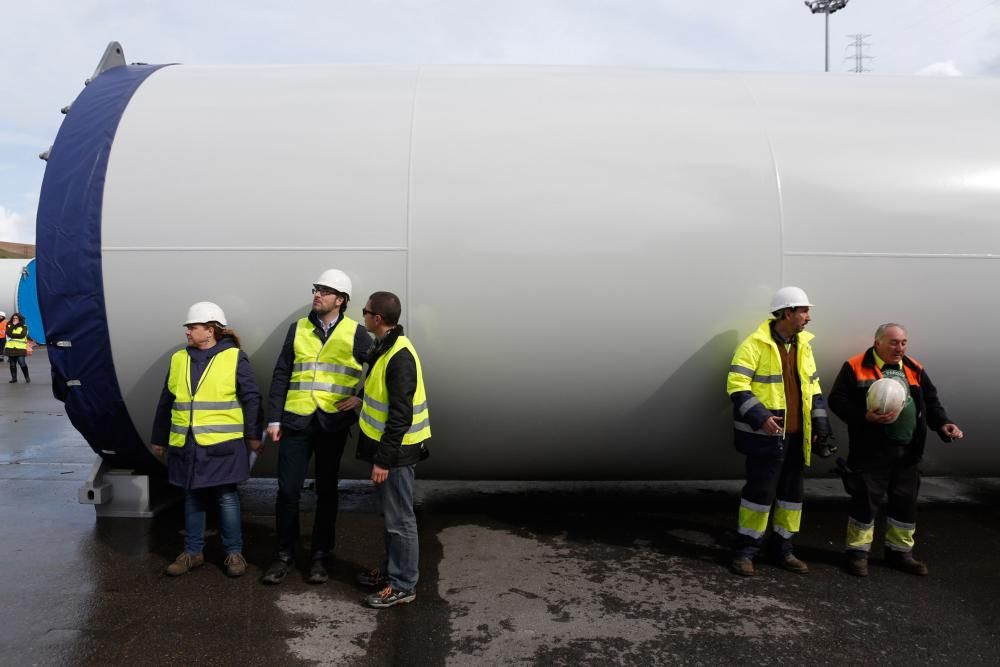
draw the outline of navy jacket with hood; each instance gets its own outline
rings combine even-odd
[[[189,430],[184,447],[167,446],[171,419],[171,409],[175,398],[165,381],[154,419],[152,444],[166,446],[168,477],[170,484],[187,489],[196,489],[238,483],[249,478],[249,451],[245,440],[260,439],[263,430],[262,421],[261,398],[247,354],[240,350],[237,366],[237,397],[243,408],[244,424],[244,437],[210,446],[198,446]],[[190,386],[196,387],[210,359],[222,351],[236,346],[232,337],[226,336],[211,348],[204,350],[189,346],[186,350],[191,359],[191,371]]]

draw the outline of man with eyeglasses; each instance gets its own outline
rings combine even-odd
[[[371,481],[376,485],[384,514],[386,559],[384,566],[359,575],[356,580],[363,585],[377,586],[380,590],[366,597],[367,604],[377,609],[415,601],[418,576],[418,535],[413,503],[416,464],[427,457],[426,444],[432,435],[420,360],[412,344],[398,323],[402,308],[398,296],[389,292],[374,292],[363,310],[365,326],[377,338],[370,355],[370,371],[365,383],[357,457],[372,464]]]
[[[310,458],[315,455],[315,485],[317,500],[311,543],[311,562],[307,579],[310,584],[328,581],[327,567],[335,545],[335,526],[338,507],[338,483],[340,462],[350,428],[357,420],[356,408],[362,404],[356,394],[372,341],[365,328],[345,314],[352,289],[351,279],[342,271],[329,268],[313,283],[312,312],[291,325],[274,368],[270,389],[268,435],[278,446],[278,491],[276,503],[277,556],[262,578],[263,584],[279,584],[285,579],[294,559],[299,538],[299,501]]]

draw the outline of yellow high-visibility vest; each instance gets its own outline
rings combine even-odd
[[[244,420],[242,407],[237,398],[237,368],[239,357],[239,349],[234,347],[221,351],[212,357],[194,390],[190,386],[190,357],[186,349],[178,351],[172,356],[168,381],[168,388],[175,398],[172,408],[169,446],[183,447],[189,429],[198,445],[209,446],[244,437]]]
[[[430,422],[420,360],[409,339],[404,336],[399,336],[391,348],[381,356],[371,368],[365,383],[364,399],[359,422],[361,430],[372,440],[381,441],[384,432],[389,409],[389,395],[386,383],[386,371],[389,362],[395,354],[404,349],[408,350],[414,358],[417,374],[417,384],[413,399],[413,415],[411,425],[403,437],[401,445],[414,445],[428,440],[431,436]]]
[[[297,322],[293,345],[294,355],[291,377],[284,406],[284,411],[303,416],[311,415],[318,408],[328,413],[338,413],[336,403],[352,395],[363,374],[363,367],[353,356],[355,332],[359,324],[345,315],[324,344],[314,333],[314,325],[307,316]]]
[[[28,346],[26,331],[26,326],[20,325],[8,327],[7,333],[6,350],[26,350]]]

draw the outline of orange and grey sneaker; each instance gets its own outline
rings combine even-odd
[[[410,603],[415,600],[416,596],[414,591],[395,590],[391,586],[387,586],[379,592],[367,596],[365,600],[368,605],[374,608],[385,608],[400,604]]]
[[[170,576],[179,576],[185,574],[193,569],[201,566],[204,562],[204,558],[202,553],[196,554],[191,554],[183,551],[165,570],[166,574]]]

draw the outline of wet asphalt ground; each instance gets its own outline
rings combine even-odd
[[[343,481],[336,562],[329,583],[312,587],[297,570],[278,588],[256,582],[272,556],[275,482],[255,479],[242,486],[245,551],[251,570],[240,580],[224,576],[218,535],[210,535],[205,566],[177,579],[164,576],[161,571],[182,549],[180,506],[149,520],[95,518],[94,507],[77,504],[77,492],[96,458],[51,395],[44,350],[30,359],[35,383],[0,386],[0,665],[414,665],[931,664],[996,665],[1000,660],[1000,480],[924,480],[915,554],[929,564],[931,575],[922,579],[883,567],[878,539],[869,579],[857,579],[840,570],[847,505],[838,481],[810,480],[798,553],[812,567],[808,575],[794,575],[762,562],[754,579],[737,578],[725,569],[741,484],[732,482],[620,483],[419,482],[418,497],[422,573],[416,603],[380,611],[366,608],[353,576],[381,559],[381,522],[371,485],[361,481]],[[304,533],[311,523],[312,493],[305,493]]]

